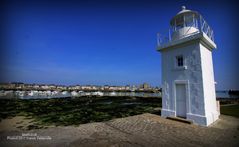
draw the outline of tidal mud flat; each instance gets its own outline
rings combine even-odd
[[[153,98],[131,97],[96,97],[90,96],[89,98],[88,96],[75,98],[73,97],[65,98],[43,99],[0,99],[0,119],[2,120],[7,118],[11,118],[17,116],[22,116],[31,120],[32,123],[27,126],[23,126],[19,125],[18,127],[28,129],[39,129],[54,125],[55,126],[60,126],[77,125],[86,123],[107,121],[112,119],[130,116],[145,113],[151,113],[160,114],[161,98]]]

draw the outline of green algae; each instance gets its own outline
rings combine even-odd
[[[33,118],[36,122],[36,124],[45,126],[50,125],[61,126],[76,125],[93,122],[98,122],[110,120],[115,118],[119,118],[145,113],[151,113],[160,114],[159,110],[154,109],[161,107],[161,98],[153,98],[131,97],[94,97],[89,97],[67,98],[42,99],[0,99],[0,119],[3,119],[20,115],[25,116],[29,118]],[[29,126],[29,129],[35,128],[33,129],[39,128],[39,126]]]

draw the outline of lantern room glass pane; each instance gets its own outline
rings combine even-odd
[[[190,15],[185,15],[185,26],[188,27],[195,27],[194,16],[193,14],[188,14]]]
[[[180,29],[184,27],[184,20],[183,16],[181,16],[175,19],[175,24],[176,30]]]

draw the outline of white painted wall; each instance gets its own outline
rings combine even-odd
[[[160,52],[162,53],[162,68],[163,74],[162,72],[163,86],[163,109],[168,109],[171,111],[175,111],[175,81],[184,81],[188,84],[189,90],[187,94],[189,98],[194,98],[189,100],[187,113],[192,113],[190,112],[196,113],[196,112],[202,115],[204,115],[203,107],[199,107],[203,104],[202,102],[203,92],[202,83],[201,64],[200,55],[199,44],[191,42],[191,44],[186,44],[179,46],[177,46],[172,49],[168,49],[164,51]],[[181,69],[177,68],[175,64],[176,63],[175,58],[178,55],[183,55],[185,60],[184,60],[186,67]],[[189,106],[190,104],[193,103],[193,104],[190,108]],[[175,117],[175,112],[174,115]]]
[[[211,123],[218,119],[219,113],[218,115],[217,108],[216,100],[215,85],[213,67],[212,56],[212,52],[204,46],[205,45],[200,44],[200,49],[202,61],[202,65],[203,83],[204,87],[203,88],[204,92],[205,106],[207,119],[208,123]]]
[[[214,80],[212,59],[212,55],[210,50],[205,47],[197,40],[190,40],[192,41],[185,42],[175,46],[170,47],[166,49],[161,50],[162,56],[162,78],[163,90],[162,113],[161,111],[163,117],[172,116],[176,116],[175,108],[176,104],[176,92],[175,85],[178,83],[185,83],[187,91],[186,96],[187,94],[187,118],[201,125],[208,125],[218,119],[218,115],[216,110],[216,101]],[[175,64],[176,62],[175,57],[183,54],[184,58],[185,68],[177,68]]]
[[[173,33],[172,38],[172,40],[176,40],[181,39],[190,35],[193,33],[195,33],[199,31],[197,28],[193,27],[184,27],[180,29]]]

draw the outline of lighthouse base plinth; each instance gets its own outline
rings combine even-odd
[[[206,116],[202,115],[195,114],[189,113],[187,113],[186,119],[191,121],[196,124],[203,126],[208,126],[214,122],[218,119],[220,114],[217,112],[213,113],[210,113],[212,114]],[[168,109],[162,109],[161,112],[161,117],[167,118],[168,117],[177,117],[176,114],[176,112]]]
[[[219,118],[219,115],[216,111],[215,113],[211,113],[211,115],[203,116],[204,115],[191,114],[187,114],[187,118],[188,120],[192,120],[194,123],[204,126],[208,126],[214,122]]]

